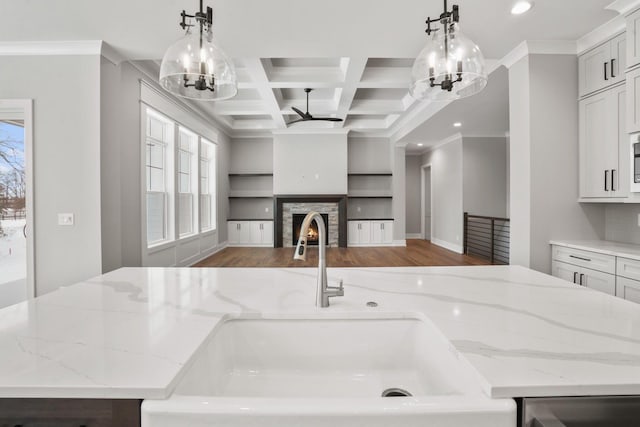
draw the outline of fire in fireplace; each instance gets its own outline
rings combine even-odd
[[[292,223],[293,231],[292,235],[293,239],[292,245],[296,246],[300,235],[300,230],[301,226],[306,214],[293,214]],[[307,245],[318,245],[319,237],[319,233],[315,221],[312,221],[307,236]],[[325,243],[328,247],[329,241],[328,237],[329,235],[329,223],[328,219],[329,215],[323,213],[319,215],[321,215],[323,219],[326,228]]]

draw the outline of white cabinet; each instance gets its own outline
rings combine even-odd
[[[627,62],[626,58],[627,54],[626,37],[624,33],[590,50],[579,57],[579,94],[581,97],[624,81],[624,73],[627,67]]]
[[[555,260],[552,260],[552,275],[574,283],[586,287],[615,296],[616,294],[616,275],[574,265]]]
[[[262,222],[252,221],[250,225],[251,229],[251,243],[256,245],[273,246],[273,221],[268,221]]]
[[[640,303],[640,261],[601,252],[577,249],[560,245],[552,245],[552,275],[574,283],[629,300]]]
[[[629,192],[629,158],[628,139],[626,127],[626,91],[624,85],[620,85],[581,100],[579,104],[579,134],[580,198],[620,198],[627,197]]]
[[[348,246],[357,245],[369,245],[371,242],[371,221],[348,221]]]
[[[633,280],[623,277],[618,276],[616,280],[616,296],[636,303],[640,303],[640,281]]]
[[[640,132],[640,67],[628,72],[626,78],[627,100],[627,110],[626,125],[628,133]]]
[[[371,228],[372,233],[371,244],[383,244],[385,245],[392,244],[393,240],[393,221],[371,221]]]
[[[626,37],[627,39],[626,46],[627,67],[631,68],[639,64],[640,64],[640,10],[637,10],[626,17]]]
[[[273,246],[273,221],[228,221],[228,244],[232,246]]]
[[[393,242],[393,220],[352,220],[348,222],[348,246],[380,246],[391,245]]]

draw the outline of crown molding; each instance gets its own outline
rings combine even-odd
[[[605,9],[614,11],[621,15],[625,15],[635,10],[636,9],[640,8],[640,0],[616,0],[611,3],[605,7]]]
[[[100,54],[106,59],[114,65],[118,65],[123,62],[127,60],[126,58],[119,53],[110,45],[102,40],[101,45],[101,49]]]
[[[619,15],[588,33],[577,40],[577,54],[579,55],[593,48],[607,40],[625,31],[626,22],[623,15]]]
[[[567,40],[544,41],[538,40],[526,40],[521,43],[501,59],[499,63],[507,68],[511,68],[516,63],[523,58],[529,55],[539,54],[548,55],[575,55],[577,51],[576,42]]]
[[[99,40],[87,40],[83,41],[31,41],[9,42],[0,42],[0,56],[27,56],[50,55],[100,55],[103,42]]]
[[[342,134],[347,135],[350,131],[350,129],[342,128],[329,128],[325,129],[321,128],[309,128],[307,129],[276,129],[271,131],[272,135],[287,134]]]

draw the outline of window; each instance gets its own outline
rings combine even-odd
[[[168,174],[168,158],[172,148],[173,134],[173,123],[151,110],[147,110],[146,131],[146,190],[147,222],[147,242],[149,246],[169,240],[170,236],[169,206],[170,196]]]
[[[197,235],[201,232],[208,232],[217,229],[216,172],[216,144],[206,140],[189,129],[179,125],[151,109],[145,108],[146,131],[144,140],[146,153],[145,167],[146,181],[146,230],[147,246],[152,247],[183,238]]]
[[[201,139],[200,156],[200,212],[201,230],[204,231],[214,230],[216,227],[216,182],[215,178],[216,152],[216,146],[208,141]]]
[[[198,192],[197,185],[197,166],[195,162],[197,152],[198,138],[194,133],[180,126],[179,131],[178,170],[178,199],[179,209],[178,213],[179,225],[179,236],[183,237],[194,234],[197,230],[197,222],[195,216],[196,211],[195,206]]]

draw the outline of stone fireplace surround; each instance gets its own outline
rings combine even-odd
[[[328,214],[329,218],[329,247],[347,247],[347,199],[346,195],[279,195],[274,197],[274,235],[275,239],[274,244],[275,247],[293,247],[292,243],[292,222],[294,213],[306,214],[311,211],[315,211]]]

